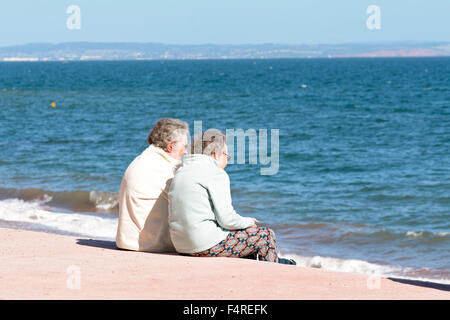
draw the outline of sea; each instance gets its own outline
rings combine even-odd
[[[233,205],[238,214],[257,218],[261,223],[275,231],[280,256],[293,258],[297,265],[345,272],[450,283],[450,57],[427,58],[366,58],[98,61],[0,62],[0,227],[21,229],[71,235],[83,238],[115,241],[118,215],[118,194],[122,177],[129,163],[146,148],[148,132],[159,118],[170,117],[182,119],[188,123],[192,133],[195,123],[201,122],[203,129],[242,130],[248,133],[268,132],[267,144],[277,142],[267,150],[278,157],[277,170],[268,175],[260,172],[269,165],[261,160],[250,161],[250,137],[244,163],[236,161],[237,153],[226,169],[230,177]]]

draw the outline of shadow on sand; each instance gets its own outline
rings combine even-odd
[[[86,246],[99,248],[115,250],[131,252],[136,252],[136,251],[119,248],[116,245],[115,241],[102,240],[88,239],[84,239],[78,238],[76,244]],[[159,252],[154,254],[175,255],[179,255],[178,253],[174,252]],[[144,251],[140,251],[138,252],[147,253]]]
[[[117,247],[115,241],[100,240],[90,239],[84,239],[78,238],[76,244],[86,246],[94,247],[99,248],[116,250],[125,251],[129,251],[131,250],[122,249]],[[241,258],[247,259],[256,260],[256,254],[252,254]],[[159,253],[157,254],[177,255],[181,255],[190,257],[192,256],[177,253],[173,252],[175,253],[169,252],[171,253]]]
[[[115,241],[98,240],[90,239],[77,239],[77,244],[80,245],[94,247],[108,249],[119,250],[123,250],[116,246]]]
[[[450,285],[448,284],[444,284],[432,282],[417,280],[406,279],[394,278],[390,277],[387,279],[397,282],[405,284],[418,286],[423,287],[436,289],[444,291],[450,291]]]

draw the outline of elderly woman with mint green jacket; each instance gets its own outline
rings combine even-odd
[[[218,130],[210,129],[194,139],[192,145],[193,153],[185,155],[182,167],[176,173],[172,181],[169,191],[169,232],[176,251],[183,254],[198,256],[244,257],[254,254],[261,260],[275,262],[279,262],[277,251],[275,233],[270,229],[257,226],[258,221],[254,218],[240,216],[234,209],[232,205],[229,176],[224,170],[229,159],[224,134]]]

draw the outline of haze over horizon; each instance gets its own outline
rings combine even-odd
[[[269,45],[292,46],[315,46],[328,45],[332,46],[347,45],[374,45],[378,44],[391,45],[404,45],[446,43],[450,44],[450,41],[438,41],[416,40],[399,40],[397,41],[387,41],[365,42],[361,41],[357,42],[323,43],[281,43],[273,42],[251,43],[252,42],[238,44],[230,43],[197,43],[187,44],[163,42],[145,41],[72,41],[52,42],[38,41],[26,43],[8,45],[0,46],[0,48],[15,47],[35,45],[54,45],[77,44],[104,44],[133,45],[141,44],[142,45],[153,44],[171,46],[244,46],[248,45],[250,46]]]

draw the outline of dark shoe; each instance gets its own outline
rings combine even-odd
[[[253,253],[255,254],[252,254],[242,257],[248,259],[257,260],[257,254]]]
[[[296,265],[296,263],[293,259],[279,258],[278,259],[278,263],[282,264],[295,265]]]

